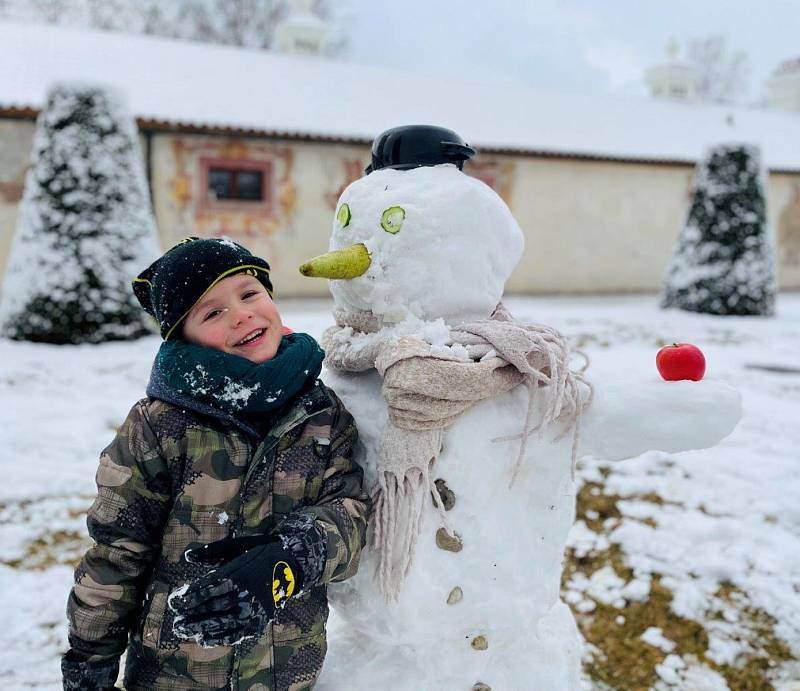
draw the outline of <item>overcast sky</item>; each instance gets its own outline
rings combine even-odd
[[[482,81],[521,81],[532,86],[562,90],[636,94],[645,92],[641,76],[646,67],[664,58],[668,41],[723,34],[732,50],[744,51],[749,58],[748,87],[743,102],[752,102],[763,96],[763,85],[772,70],[783,60],[800,56],[800,0],[563,0],[347,0],[350,8],[350,60],[439,73]]]

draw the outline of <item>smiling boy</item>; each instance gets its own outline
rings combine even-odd
[[[78,566],[68,604],[70,648],[61,662],[65,690],[113,689],[121,654],[127,649],[125,684],[127,691],[191,691],[311,689],[319,675],[326,650],[327,582],[345,580],[355,572],[365,536],[369,500],[362,488],[362,469],[351,460],[357,433],[352,418],[336,396],[318,380],[323,354],[313,337],[286,332],[272,295],[268,263],[230,240],[190,238],[169,250],[134,281],[134,290],[142,306],[158,321],[164,339],[155,361],[146,397],[134,406],[111,444],[102,452],[97,477],[98,495],[86,519],[94,543]]]
[[[272,359],[276,354],[281,341],[283,324],[280,315],[265,286],[256,277],[246,274],[237,274],[224,279],[212,288],[190,311],[183,326],[183,340],[240,356],[257,363]]]

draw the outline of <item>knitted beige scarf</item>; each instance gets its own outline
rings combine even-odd
[[[443,505],[433,482],[432,469],[441,449],[444,429],[475,404],[525,383],[530,393],[527,412],[519,434],[492,440],[498,442],[518,440],[520,444],[509,487],[513,485],[525,456],[528,437],[558,422],[564,426],[556,440],[573,431],[572,455],[573,473],[582,411],[590,402],[593,390],[584,375],[588,359],[579,371],[569,370],[570,350],[567,340],[551,327],[516,321],[500,303],[491,318],[462,324],[451,330],[449,347],[434,346],[416,337],[398,336],[390,329],[380,331],[381,321],[370,313],[336,313],[337,325],[328,329],[322,339],[327,364],[331,369],[357,372],[375,368],[383,378],[383,393],[390,417],[381,440],[378,459],[373,546],[379,552],[378,579],[386,599],[396,599],[412,564],[425,504],[429,491],[436,502],[443,527],[453,536]]]

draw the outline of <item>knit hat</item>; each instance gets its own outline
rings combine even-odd
[[[196,303],[213,287],[224,278],[241,273],[246,273],[255,277],[264,285],[271,296],[273,291],[269,276],[270,266],[264,259],[254,256],[244,247],[228,239],[222,238],[203,239],[196,237],[188,237],[170,249],[134,279],[133,290],[142,307],[159,322],[162,337],[166,340],[176,335],[176,330]]]

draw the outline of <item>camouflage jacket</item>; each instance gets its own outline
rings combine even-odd
[[[134,406],[113,442],[102,452],[97,477],[98,495],[87,516],[89,532],[95,542],[78,567],[68,605],[71,649],[92,663],[116,658],[128,647],[125,680],[127,691],[216,691],[224,689],[275,691],[311,689],[320,673],[326,649],[325,628],[328,611],[325,583],[347,579],[356,571],[364,539],[369,501],[362,488],[362,469],[351,459],[357,434],[353,419],[336,396],[319,382],[278,417],[266,435],[257,440],[234,425],[161,400],[143,399]],[[173,589],[204,573],[204,566],[185,562],[185,550],[231,536],[265,534],[289,517],[310,516],[326,534],[327,556],[321,577],[280,609],[262,637],[233,646],[207,648],[175,638],[166,598]]]

